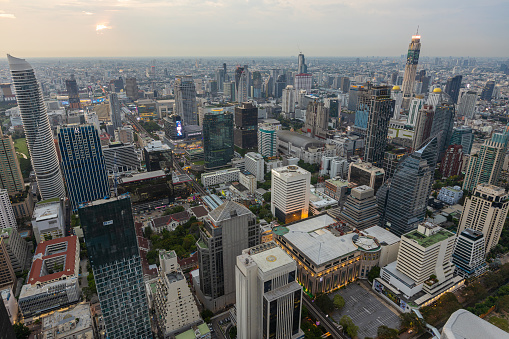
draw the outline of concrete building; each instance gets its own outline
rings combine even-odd
[[[504,331],[496,326],[466,310],[461,309],[454,312],[450,317],[442,329],[441,339],[453,339],[476,338],[492,339],[507,338],[507,332]]]
[[[185,125],[198,125],[198,116],[196,98],[196,91],[195,84],[191,76],[178,76],[175,81],[174,86],[175,102],[174,113],[182,118]]]
[[[110,108],[111,120],[113,127],[114,131],[115,130],[122,127],[121,110],[120,101],[119,103],[118,95],[115,93],[110,93],[108,97],[109,101]]]
[[[435,113],[434,107],[429,105],[425,105],[420,109],[419,109],[414,128],[414,136],[412,140],[412,149],[418,149],[430,138],[431,134],[431,130]]]
[[[463,167],[463,147],[460,145],[450,145],[447,149],[442,159],[440,166],[440,171],[442,174],[442,176],[447,178],[453,176],[460,175]]]
[[[471,196],[465,200],[459,224],[458,233],[460,233],[467,228],[482,232],[485,240],[485,250],[487,254],[491,250],[498,244],[500,237],[509,208],[509,196],[503,188],[487,184],[479,184],[476,188]]]
[[[83,339],[92,339],[96,338],[96,334],[94,330],[92,315],[89,303],[83,302],[66,309],[56,311],[42,318],[42,328],[41,328],[43,339],[66,339],[70,338]]]
[[[5,245],[7,252],[8,252],[11,264],[15,273],[20,273],[24,271],[27,267],[28,262],[29,258],[29,250],[27,241],[23,239],[15,228],[6,228],[4,229],[0,229],[0,237]]]
[[[279,121],[275,120],[272,122],[266,122],[258,124],[258,153],[265,157],[275,157],[277,150],[277,131],[281,129],[281,125]]]
[[[115,133],[115,140],[124,144],[129,144],[134,143],[134,133],[132,127],[126,126],[125,126],[115,130],[114,135]]]
[[[177,261],[177,256],[175,251],[167,251],[159,250],[160,269],[157,279],[154,301],[154,306],[156,313],[157,325],[164,338],[170,338],[171,335],[187,330],[192,326],[202,322],[193,295],[190,290],[183,273]]]
[[[408,110],[410,101],[414,94],[414,89],[416,73],[419,57],[421,45],[420,40],[421,37],[418,35],[414,35],[410,44],[408,50],[407,58],[402,85],[402,91],[403,95],[402,108]]]
[[[478,93],[475,91],[468,91],[463,93],[459,99],[458,114],[460,116],[464,116],[469,119],[473,119],[475,111],[476,102],[477,102]]]
[[[316,164],[320,163],[322,157],[327,156],[336,156],[336,146],[332,144],[327,144],[320,140],[314,139],[298,133],[285,130],[279,130],[277,133],[277,148],[280,155],[285,155],[298,158],[309,164]]]
[[[264,179],[265,169],[264,170],[265,164],[262,154],[252,152],[248,152],[245,156],[245,170],[249,172],[255,176],[257,181],[263,181]]]
[[[236,278],[236,309],[237,335],[238,339],[262,338],[270,338],[268,337],[295,339],[304,337],[300,326],[302,299],[302,288],[296,281],[297,266],[294,260],[272,241],[244,250],[237,258],[235,274]],[[279,319],[275,322],[271,319]]]
[[[201,176],[201,181],[205,188],[206,187],[226,183],[234,182],[239,180],[240,168],[229,168],[231,169],[220,170],[215,172],[203,173]]]
[[[329,209],[338,207],[338,201],[329,196],[324,193],[314,188],[311,188],[309,198],[309,215],[317,215]]]
[[[324,193],[329,196],[338,201],[343,202],[347,197],[347,195],[350,189],[349,181],[336,177],[325,181],[325,186]]]
[[[459,186],[456,186],[452,187],[442,187],[437,197],[437,199],[446,203],[450,205],[456,205],[462,197],[463,196],[463,192]]]
[[[37,243],[47,240],[64,237],[65,233],[65,211],[63,199],[54,198],[52,199],[42,201],[36,204],[32,217],[32,225],[35,238]]]
[[[362,230],[361,233],[369,237],[376,238],[381,247],[378,263],[378,267],[383,267],[397,260],[397,258],[401,241],[400,237],[396,236],[391,232],[379,226],[372,226]]]
[[[199,298],[206,308],[214,312],[218,311],[228,305],[235,303],[235,271],[236,257],[241,254],[244,249],[255,246],[259,243],[259,226],[256,222],[256,216],[244,206],[232,201],[228,201],[210,212],[204,221],[204,225],[200,230],[200,237],[197,243],[199,262],[199,280],[195,286]]]
[[[289,166],[272,169],[271,180],[271,212],[276,218],[286,223],[307,218],[309,210],[309,194],[311,173],[297,166]]]
[[[112,176],[115,171],[120,175],[139,171],[141,168],[141,162],[135,150],[135,146],[131,144],[132,145],[124,145],[120,143],[114,143],[109,145],[109,147],[103,147],[103,153],[105,161],[106,170],[109,176]]]
[[[288,119],[294,119],[295,117],[295,103],[297,102],[296,97],[296,92],[293,86],[291,85],[287,85],[282,91],[282,114]]]
[[[138,89],[137,82],[136,78],[132,77],[126,79],[126,86],[125,84],[126,93],[127,97],[132,100],[135,101],[138,99]]]
[[[400,161],[403,159],[404,155],[409,151],[404,147],[396,147],[391,150],[386,151],[384,155],[383,168],[385,172],[385,180],[392,178]]]
[[[249,172],[247,171],[241,171],[239,174],[239,183],[247,189],[249,193],[254,194],[256,189],[257,189],[257,180],[255,176]]]
[[[328,127],[329,117],[329,109],[325,106],[323,102],[313,101],[308,104],[306,111],[306,117],[305,124],[303,128],[304,132],[308,133],[310,137],[325,139],[327,138]]]
[[[0,233],[2,229],[11,228],[17,228],[17,224],[16,219],[11,203],[8,190],[6,189],[0,189]]]
[[[23,177],[21,172],[19,163],[12,139],[10,135],[5,136],[0,129],[0,189],[6,189],[11,195],[24,190],[24,186]]]
[[[385,171],[381,168],[375,166],[371,163],[367,162],[352,162],[349,167],[348,182],[353,185],[363,186],[364,185],[373,188],[376,194],[379,188],[383,185],[385,177]]]
[[[329,177],[333,178],[335,177],[346,178],[348,174],[349,165],[347,160],[339,157],[340,156],[336,156],[330,157],[324,156],[321,160],[320,175],[329,175]]]
[[[351,191],[351,195],[347,198],[340,215],[343,221],[345,221],[348,225],[357,229],[362,230],[377,224],[379,220],[379,216],[377,210],[376,198],[374,194],[374,190],[368,186],[363,185],[353,188]]]
[[[0,238],[0,289],[3,289],[7,287],[11,287],[13,291],[15,291],[17,282],[16,276],[13,268],[10,261],[10,256],[5,244],[3,238]]]
[[[7,312],[8,318],[11,324],[17,323],[18,322],[18,318],[19,308],[17,299],[16,299],[11,287],[7,287],[7,288],[0,290],[0,295],[2,299],[3,305],[4,305]],[[5,334],[4,332],[0,332],[1,333]]]
[[[483,234],[481,231],[477,231],[466,227],[457,237],[455,248],[452,257],[452,261],[455,266],[455,274],[459,275],[467,279],[471,277],[476,277],[486,272],[488,269],[485,259],[485,242]]]
[[[423,96],[417,96],[411,100],[409,109],[406,123],[411,126],[415,127],[418,120],[418,116],[425,103]]]
[[[251,102],[242,102],[240,106],[235,106],[234,121],[234,145],[242,149],[256,149],[258,144],[257,138],[258,118],[258,108]]]

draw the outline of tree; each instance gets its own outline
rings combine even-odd
[[[31,333],[30,329],[22,323],[19,322],[15,324],[14,323],[13,327],[16,337],[16,339],[28,339]]]
[[[401,328],[406,329],[412,329],[417,333],[421,332],[424,328],[422,323],[418,318],[416,314],[412,312],[408,313],[404,313],[400,314],[401,326]]]
[[[334,310],[334,304],[331,300],[327,295],[323,293],[318,293],[315,299],[316,306],[317,305],[324,313],[328,314]]]
[[[263,194],[263,197],[264,201],[268,202],[271,201],[271,192],[267,192]]]
[[[345,301],[343,297],[341,295],[337,294],[336,294],[333,299],[333,303],[335,308],[339,310],[343,308],[345,305]]]
[[[150,237],[153,233],[152,227],[148,226],[144,229],[144,237],[147,239],[151,238]]]
[[[396,329],[390,328],[384,325],[380,326],[379,325],[377,332],[377,338],[380,339],[397,339],[398,337],[398,332]]]
[[[166,211],[162,214],[165,215],[169,215],[184,211],[185,211],[185,209],[184,207],[179,205],[180,206],[175,206],[171,208],[164,210]]]
[[[343,330],[348,336],[352,337],[352,338],[357,336],[358,328],[359,327],[355,325],[350,317],[345,315],[340,320],[340,324],[343,328]]]
[[[369,271],[368,275],[368,279],[371,283],[376,277],[377,279],[380,275],[380,272],[381,270],[379,266],[375,266]]]
[[[509,295],[506,295],[501,297],[497,300],[496,305],[497,312],[508,312],[509,310]]]
[[[233,339],[237,337],[237,328],[238,327],[234,326],[230,329],[229,337]]]
[[[213,312],[207,309],[205,309],[201,312],[201,316],[203,320],[207,323],[211,322],[210,321],[210,318],[214,315]]]

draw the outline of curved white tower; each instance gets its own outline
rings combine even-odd
[[[33,168],[35,172],[40,193],[43,200],[54,198],[56,197],[61,198],[65,197],[65,190],[55,146],[47,113],[43,100],[42,93],[39,84],[36,79],[33,69],[29,63],[24,60],[7,55],[9,65],[15,89],[17,102],[19,107],[27,142]]]

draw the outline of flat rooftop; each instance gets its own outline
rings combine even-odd
[[[373,226],[368,228],[361,231],[363,233],[367,235],[375,237],[383,246],[384,242],[387,245],[391,245],[397,243],[401,241],[400,237],[399,237],[387,230],[379,226]]]
[[[263,272],[268,272],[294,262],[292,258],[285,252],[279,247],[275,247],[259,253],[251,255],[251,259],[256,263],[259,269]]]
[[[58,199],[52,202],[48,202],[43,204],[40,203],[35,206],[33,213],[32,220],[36,220],[37,222],[52,219],[57,218],[61,212],[61,207],[60,200]]]
[[[146,172],[138,174],[136,174],[131,177],[125,177],[120,179],[120,184],[124,184],[139,181],[148,180],[166,176],[165,172],[162,170],[158,170],[156,171]]]
[[[427,248],[450,237],[453,237],[455,234],[444,229],[443,229],[432,235],[427,236],[415,230],[411,232],[404,234],[403,236],[411,240],[416,241],[418,245]]]
[[[298,166],[294,165],[288,165],[290,166],[286,166],[273,169],[272,171],[276,172],[282,177],[292,177],[310,174],[308,171]]]

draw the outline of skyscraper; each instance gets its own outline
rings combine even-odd
[[[488,81],[487,81],[482,91],[480,99],[483,100],[487,101],[491,101],[492,97],[495,87],[495,81],[490,81],[492,80]]]
[[[258,124],[258,153],[265,157],[275,157],[277,152],[277,131],[281,129],[281,125],[277,120],[275,124],[266,122]]]
[[[216,70],[215,74],[215,78],[218,86],[218,90],[221,91],[223,91],[224,87],[225,77],[225,70],[222,68],[224,67],[218,67]]]
[[[258,144],[257,139],[258,117],[258,108],[251,102],[244,102],[235,107],[234,132],[234,145],[242,149],[255,149]]]
[[[435,111],[433,107],[429,105],[424,105],[419,111],[417,117],[414,129],[414,136],[412,142],[412,149],[416,150],[420,148],[423,144],[431,135],[431,130],[433,122]]]
[[[391,86],[374,86],[369,88],[367,92],[363,93],[359,98],[359,108],[369,110],[369,114],[366,135],[366,143],[364,155],[364,161],[373,163],[375,166],[382,167],[387,141],[389,122],[393,115],[395,102],[390,95]]]
[[[303,219],[308,217],[310,192],[310,183],[311,173],[297,166],[292,165],[273,169],[272,168],[271,195],[271,213],[278,219],[286,223]]]
[[[312,84],[313,86],[312,76],[311,74],[307,74],[303,73],[304,74],[299,74],[295,75],[294,86],[297,96],[302,91],[300,90],[305,90],[307,94],[311,94]]]
[[[243,67],[238,66],[235,71],[235,100],[240,103],[245,102],[248,100],[249,77],[248,64]]]
[[[234,153],[233,113],[227,111],[215,112],[204,113],[203,130],[204,162],[205,161],[205,169],[212,169],[225,166],[232,160]]]
[[[295,113],[296,93],[294,87],[291,85],[287,85],[285,89],[283,89],[282,94],[282,113],[287,119],[291,119],[295,118]]]
[[[65,196],[65,190],[49,121],[40,86],[36,79],[33,69],[30,64],[23,59],[16,58],[8,55],[8,60],[14,85],[16,92],[16,96],[22,120],[33,169],[35,173],[39,190],[43,200],[57,197],[60,198]]]
[[[451,97],[452,101],[454,104],[458,102],[459,93],[461,87],[462,75],[456,75],[456,76],[449,78],[447,81],[445,89],[445,93],[449,95]]]
[[[121,110],[120,103],[118,99],[118,95],[116,93],[112,93],[110,94],[109,95],[109,103],[110,107],[111,121],[113,125],[114,130],[115,130],[122,127],[121,114]]]
[[[299,53],[298,58],[298,69],[297,74],[300,74],[307,73],[307,66],[305,62],[305,57],[303,53]]]
[[[61,165],[66,183],[68,195],[71,203],[72,210],[76,211],[80,204],[109,197],[110,193],[106,167],[98,133],[93,125],[87,124],[85,125],[64,125],[58,126],[57,132],[58,136],[60,152],[62,159]]]
[[[329,109],[325,106],[323,102],[313,101],[308,104],[306,112],[306,118],[304,128],[305,132],[310,133],[310,137],[317,137],[322,139],[326,139],[328,130],[329,114]]]
[[[174,87],[175,101],[174,113],[179,116],[183,119],[184,125],[197,125],[198,123],[196,97],[196,91],[195,84],[191,76],[178,76],[175,81]]]
[[[466,199],[463,207],[463,211],[459,223],[458,234],[469,228],[483,233],[485,241],[485,249],[486,253],[493,249],[498,243],[509,209],[509,196],[503,188],[488,184],[478,184],[472,195]]]
[[[105,326],[107,337],[112,339],[131,338],[152,338],[149,312],[146,295],[141,262],[132,213],[131,199],[127,193],[116,198],[98,200],[87,204],[79,209],[79,214],[85,237],[89,257],[96,283],[98,295]]]
[[[421,96],[417,96],[411,100],[410,106],[407,119],[407,124],[413,126],[415,126],[420,109],[422,108],[425,102],[424,98]]]
[[[11,228],[17,228],[17,224],[13,209],[10,201],[8,191],[4,189],[0,189],[0,233],[2,229]]]
[[[134,101],[138,99],[138,89],[137,82],[136,78],[132,77],[126,79],[126,86],[125,84],[126,93],[127,97]]]
[[[0,128],[0,188],[8,190],[9,194],[14,194],[18,192],[23,191],[25,187],[19,163],[12,139],[10,135],[5,135],[4,136]]]
[[[430,136],[437,136],[438,142],[438,146],[439,158],[441,158],[445,152],[451,138],[454,125],[455,109],[454,104],[442,102],[437,105],[435,110]]]
[[[1,290],[7,287],[12,287],[12,290],[15,291],[17,282],[16,276],[11,263],[9,254],[5,244],[4,239],[0,236],[0,290]],[[3,299],[2,302],[3,305]]]
[[[340,214],[340,218],[351,226],[359,230],[362,230],[375,225],[378,224],[379,218],[376,201],[375,192],[371,187],[363,185],[353,188],[344,205],[344,207]]]
[[[341,77],[340,84],[341,91],[344,93],[348,93],[350,89],[350,81],[349,77]]]
[[[455,273],[466,279],[472,277],[476,277],[487,271],[488,267],[485,260],[485,240],[482,232],[469,228],[465,228],[457,237],[455,248],[452,257],[452,262],[456,265]]]
[[[461,174],[461,172],[463,161],[463,149],[461,145],[450,145],[447,149],[441,161],[440,167],[440,171],[442,174],[442,176],[447,178],[453,176]]]
[[[463,93],[459,99],[458,114],[459,115],[471,119],[474,117],[475,110],[475,106],[477,101],[478,93],[475,91],[468,91]]]
[[[67,93],[68,95],[69,107],[72,109],[81,109],[81,107],[79,95],[79,91],[76,80],[73,74],[72,73],[71,78],[72,79],[66,80],[65,79]]]
[[[460,126],[453,129],[453,131],[450,142],[450,145],[462,145],[464,154],[469,155],[471,151],[473,143],[474,138],[471,127],[466,126]]]
[[[408,109],[411,99],[414,94],[414,88],[417,66],[418,64],[421,45],[420,40],[421,36],[417,35],[414,35],[408,49],[407,59],[405,68],[404,77],[402,85],[403,98],[402,107],[404,109]]]

